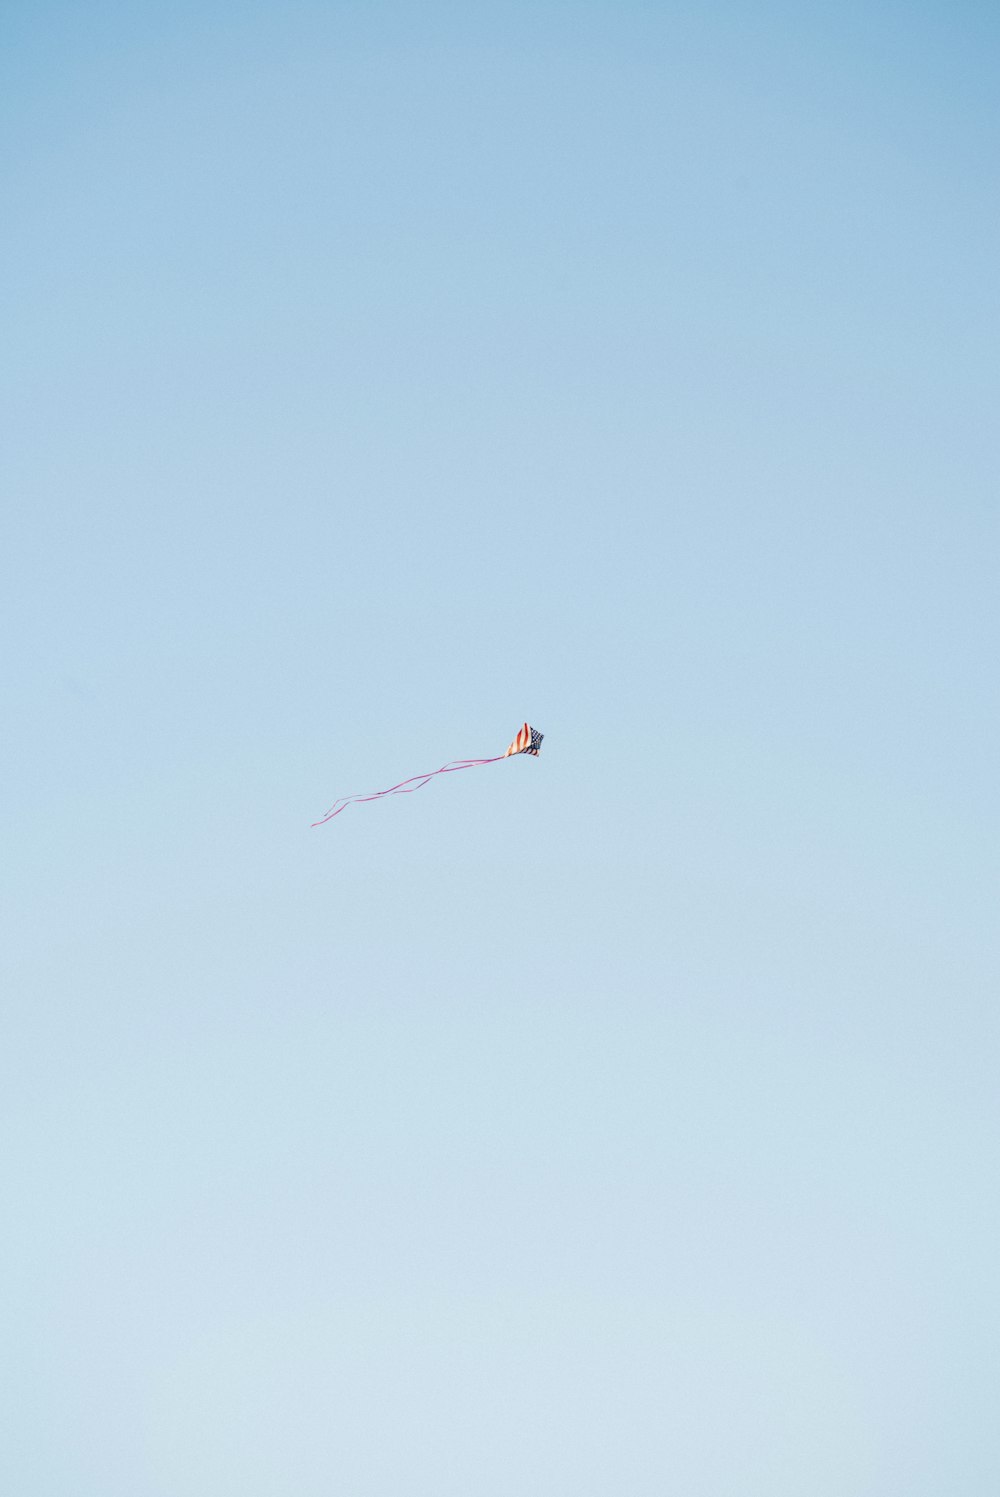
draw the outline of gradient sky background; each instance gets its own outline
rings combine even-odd
[[[0,24],[3,728],[0,1488],[19,1497],[987,1497],[1000,1490],[1000,1360],[997,339],[1000,12],[985,4],[194,4],[10,3]],[[543,755],[479,769],[309,830],[330,801],[460,757],[500,753],[525,717],[547,734]]]

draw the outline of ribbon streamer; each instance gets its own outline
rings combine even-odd
[[[338,815],[350,804],[372,801],[398,794],[410,794],[421,788],[436,776],[491,763],[498,762],[506,756],[502,755],[491,758],[453,761],[432,772],[412,777],[386,790],[364,795],[360,794],[339,798],[322,818],[310,825],[313,827],[323,825]]]

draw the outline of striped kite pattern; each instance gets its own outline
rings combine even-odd
[[[543,735],[525,723],[505,752],[504,757],[525,753],[538,757],[543,739]]]

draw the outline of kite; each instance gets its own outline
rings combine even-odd
[[[412,777],[388,789],[370,794],[341,797],[331,807],[312,827],[320,826],[337,816],[350,804],[377,800],[391,795],[412,793],[421,788],[436,776],[496,762],[514,755],[525,754],[538,757],[544,735],[525,723],[503,754],[490,758],[452,761],[439,769],[425,774]]]

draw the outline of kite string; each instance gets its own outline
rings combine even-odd
[[[451,761],[437,770],[424,774],[411,777],[385,790],[368,794],[360,794],[342,797],[335,801],[326,814],[310,826],[316,827],[324,824],[338,815],[351,803],[364,803],[400,793],[413,793],[425,785],[436,776],[500,761],[507,755],[500,755],[488,758]]]

